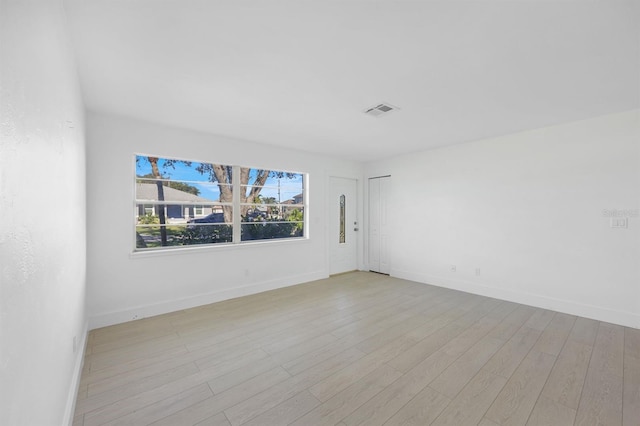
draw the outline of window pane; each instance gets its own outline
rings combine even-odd
[[[168,180],[136,179],[136,200],[177,202],[186,203],[198,203],[217,202],[221,200],[221,187],[229,192],[233,191],[230,185],[205,182],[200,183]]]
[[[289,202],[291,204],[303,204],[303,198],[304,178],[303,174],[298,173],[269,170],[250,168],[241,168],[241,174],[243,178],[241,192],[243,198],[242,202],[248,201],[259,202],[268,204]],[[253,194],[254,200],[247,199]]]
[[[233,215],[232,214],[233,210],[231,206],[226,206],[214,205],[212,206],[201,206],[202,210],[202,214],[198,215],[196,209],[189,207],[189,213],[191,214],[187,220],[188,224],[210,224],[215,223],[220,224],[222,223],[231,224]]]
[[[232,238],[233,234],[231,225],[220,223],[200,223],[198,224],[191,224],[187,226],[185,245],[203,244],[224,243],[232,242]]]
[[[282,205],[277,207],[272,207],[273,210],[256,210],[244,217],[242,222],[241,233],[242,241],[281,238],[303,237],[304,233],[304,209],[296,207]]]
[[[232,207],[216,204],[202,205],[180,204],[137,204],[136,213],[137,224],[161,224],[161,213],[164,213],[164,224],[184,224],[194,220],[198,221],[202,220],[207,223],[211,223],[215,222],[220,223],[224,222],[225,210],[228,211],[227,215],[229,224],[231,221],[232,213]]]
[[[281,207],[276,204],[246,204],[242,206],[242,222],[259,222],[273,220],[282,220],[281,211]]]
[[[346,199],[344,194],[340,196],[339,224],[339,243],[341,244],[346,243],[345,222]]]
[[[232,234],[232,226],[224,224],[208,224],[186,225],[140,225],[136,226],[136,248],[140,249],[147,248],[170,247],[227,242],[231,242]],[[163,237],[163,228],[166,236]],[[166,238],[166,243],[163,243],[163,239]]]
[[[232,186],[232,166],[208,163],[137,155],[136,160],[136,199],[141,200],[149,200],[158,201],[162,194],[158,194],[158,183],[161,184],[165,199],[169,201],[212,202],[210,201],[232,202],[231,192]]]
[[[302,237],[304,233],[304,174],[288,172],[247,168],[241,168],[242,179],[241,192],[241,240],[244,241],[283,238]]]
[[[304,208],[299,206],[286,205],[271,205],[267,206],[263,205],[243,205],[242,207],[245,213],[242,216],[242,222],[245,223],[272,221],[304,221]]]
[[[154,179],[158,178],[189,182],[211,182],[232,183],[232,166],[195,161],[174,159],[140,155],[136,155],[136,176],[140,179]]]
[[[283,238],[302,237],[303,235],[303,222],[264,222],[260,223],[245,223],[241,225],[241,237],[242,241],[273,239]]]

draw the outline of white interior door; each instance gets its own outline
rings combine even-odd
[[[357,180],[343,178],[331,177],[331,190],[329,210],[330,236],[330,274],[336,274],[356,270],[357,268],[357,234],[358,230],[357,215]]]
[[[369,261],[369,269],[372,271],[386,274],[390,274],[389,247],[388,199],[388,189],[390,177],[369,178],[369,233],[368,237]]]

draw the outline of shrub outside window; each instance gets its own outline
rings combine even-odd
[[[139,251],[188,246],[293,238],[303,238],[305,234],[305,175],[301,173],[181,160],[145,155],[136,155],[135,192],[135,250]]]

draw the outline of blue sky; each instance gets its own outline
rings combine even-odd
[[[200,181],[207,180],[208,176],[200,174],[196,169],[201,163],[193,161],[190,168],[182,163],[176,163],[174,168],[168,167],[164,167],[165,159],[159,158],[158,165],[161,173],[172,180],[181,181]],[[303,184],[303,174],[296,174],[294,178],[290,179],[285,177],[280,180],[280,200],[285,201],[302,192]],[[200,190],[200,196],[216,202],[219,198],[219,192],[217,184],[197,183],[189,183]],[[278,200],[278,179],[270,176],[261,192],[261,197],[272,197]],[[151,166],[146,156],[137,156],[136,169],[136,175],[140,176],[151,173]],[[251,170],[249,183],[253,182],[255,175],[255,169]]]

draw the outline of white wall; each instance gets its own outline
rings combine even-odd
[[[63,12],[59,1],[2,1],[0,29],[1,48],[0,153],[0,425],[52,425],[69,424],[75,399],[86,332],[85,309],[85,158],[83,111],[75,69],[67,40]],[[73,337],[78,341],[74,352]]]
[[[640,111],[632,111],[409,155],[365,165],[365,177],[391,174],[391,203],[394,216],[392,234],[392,275],[636,327],[640,327],[640,158]],[[628,229],[611,229],[609,218],[603,216],[604,209],[622,211],[631,209]],[[451,265],[456,265],[457,271],[451,272]]]
[[[218,136],[162,126],[126,118],[90,113],[88,117],[87,183],[88,217],[88,308],[91,328],[122,322],[321,278],[328,276],[325,209],[325,202],[330,175],[361,178],[362,166],[355,163]],[[206,161],[309,173],[309,240],[284,241],[230,246],[191,249],[179,251],[132,254],[133,242],[134,157],[135,153],[152,154],[164,157]]]

